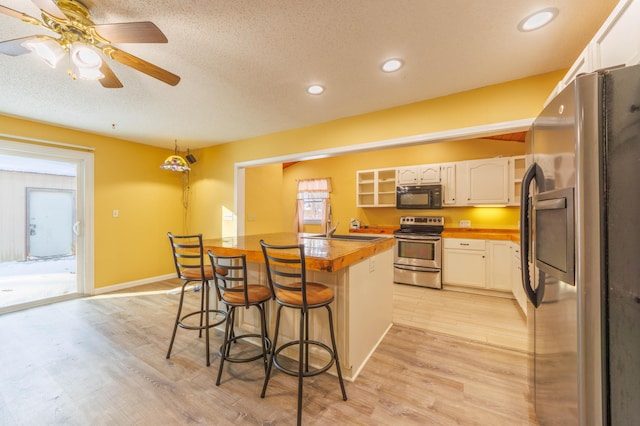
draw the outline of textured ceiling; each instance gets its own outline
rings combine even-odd
[[[172,149],[176,138],[181,148],[196,148],[311,125],[569,67],[615,6],[617,0],[479,0],[334,0],[312,1],[288,0],[151,0],[147,1],[87,0],[95,24],[152,20],[168,37],[168,44],[120,44],[115,46],[181,76],[180,83],[175,88],[111,60],[109,64],[125,88],[105,89],[98,82],[74,81],[67,76],[66,65],[52,70],[32,54],[13,57],[0,54],[0,113]],[[546,29],[523,34],[516,29],[519,20],[535,11],[552,5],[561,12]],[[0,14],[0,41],[37,34],[53,34],[43,29]],[[28,0],[0,0],[0,4],[39,18],[39,9]],[[378,70],[382,61],[391,57],[403,57],[406,66],[397,73],[385,74]],[[317,82],[328,88],[322,96],[306,95],[305,86]]]

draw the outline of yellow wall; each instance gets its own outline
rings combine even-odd
[[[283,205],[282,190],[282,164],[274,164],[265,166],[246,169],[245,180],[246,217],[245,218],[245,235],[252,235],[256,234],[282,231],[287,228],[281,228],[282,220],[285,215],[290,209]],[[292,224],[293,222],[293,212],[290,216]]]
[[[198,159],[190,175],[190,193],[188,214],[182,209],[182,176],[159,169],[159,164],[173,151],[0,115],[0,128],[5,135],[14,135],[18,138],[47,140],[95,148],[95,286],[99,288],[165,274],[172,272],[166,231],[202,232],[207,238],[233,234],[235,220],[225,220],[225,212],[234,215],[234,163],[253,160],[459,128],[534,117],[541,111],[544,102],[565,72],[551,73],[363,115],[307,127],[210,147],[194,153]],[[353,204],[353,200],[345,201],[350,195],[338,188],[333,195],[341,205]],[[268,219],[267,228],[258,223],[250,224],[257,230],[272,228],[275,219]],[[284,214],[276,213],[273,217],[281,216],[281,229],[291,229]],[[365,220],[371,224],[380,221],[373,213],[367,213]],[[346,207],[340,221],[361,213],[347,212]],[[120,218],[112,218],[111,213],[116,207],[120,212]],[[276,180],[271,180],[269,185],[277,192]],[[254,210],[257,218],[262,216],[264,210]],[[281,203],[285,193],[281,191]]]

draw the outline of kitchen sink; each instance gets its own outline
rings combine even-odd
[[[380,239],[386,237],[370,236],[361,235],[343,234],[335,234],[329,237],[324,234],[318,234],[314,235],[305,236],[302,238],[315,239],[324,239],[328,240],[330,239],[334,240],[357,241],[372,241]]]

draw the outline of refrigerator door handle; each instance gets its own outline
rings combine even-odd
[[[531,221],[530,215],[531,209],[530,184],[534,181],[539,192],[544,190],[542,187],[544,180],[543,171],[537,163],[533,163],[527,170],[522,179],[522,185],[520,209],[520,224],[521,264],[522,280],[525,293],[530,301],[536,308],[540,305],[544,288],[544,281],[541,280],[536,290],[532,289],[529,270],[529,260],[531,244]]]

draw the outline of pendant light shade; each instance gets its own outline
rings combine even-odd
[[[160,167],[161,168],[166,170],[179,172],[183,172],[191,170],[186,160],[179,155],[178,156],[177,141],[176,142],[174,155],[170,155],[164,162]]]

